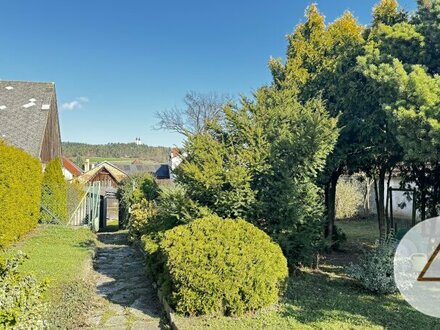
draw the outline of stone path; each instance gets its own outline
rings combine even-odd
[[[162,314],[155,290],[152,286],[152,281],[148,278],[142,256],[133,248],[127,245],[126,233],[120,232],[112,233],[98,233],[99,244],[94,262],[94,279],[96,283],[96,292],[98,296],[96,305],[92,310],[88,321],[93,329],[163,329],[167,327],[162,318]]]

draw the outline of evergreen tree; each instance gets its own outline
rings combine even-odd
[[[57,158],[47,164],[44,172],[42,188],[42,204],[49,212],[43,210],[41,213],[41,221],[44,222],[58,221],[67,222],[67,185],[62,172],[61,160]],[[57,218],[55,220],[53,216]]]
[[[295,30],[288,38],[289,42],[285,66],[279,61],[270,60],[274,81],[274,85],[277,89],[296,94],[303,102],[317,95],[321,95],[328,113],[333,117],[338,119],[338,125],[340,129],[340,135],[334,150],[328,158],[325,170],[320,176],[320,182],[325,188],[325,201],[327,217],[327,233],[329,237],[333,237],[335,217],[335,199],[337,182],[339,177],[347,167],[348,157],[359,149],[357,135],[359,116],[357,112],[359,105],[356,101],[361,86],[356,68],[356,57],[361,54],[364,41],[362,34],[362,28],[350,12],[346,12],[338,19],[328,26],[325,25],[324,18],[319,12],[315,4],[306,10],[306,22],[297,26]]]

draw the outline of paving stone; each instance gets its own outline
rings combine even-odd
[[[131,329],[159,329],[161,311],[152,280],[148,278],[145,269],[145,265],[141,255],[131,247],[126,244],[126,234],[118,232],[114,233],[108,233],[98,234],[98,238],[102,244],[98,245],[96,257],[94,264],[94,277],[96,280],[96,293],[108,301],[96,310],[90,323],[96,326],[104,313],[112,312],[112,316],[100,327],[103,329],[125,329],[128,323],[128,317],[136,319],[132,325]]]
[[[104,326],[117,327],[115,326],[122,327],[123,327],[127,325],[127,319],[125,316],[121,316],[117,315],[119,316],[113,316],[109,318],[106,322]]]
[[[136,321],[132,324],[131,329],[132,330],[151,330],[160,329],[160,326],[158,322],[152,321],[154,322],[144,321]]]

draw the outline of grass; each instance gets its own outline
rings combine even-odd
[[[223,317],[207,317],[189,318],[177,316],[175,321],[179,329],[279,329],[335,329],[339,330],[348,329],[436,329],[440,328],[440,320],[423,315],[406,303],[400,295],[377,296],[363,290],[345,274],[345,266],[350,262],[355,261],[362,246],[371,246],[378,237],[377,222],[373,219],[340,221],[336,224],[346,232],[348,240],[342,246],[342,251],[325,256],[319,270],[305,268],[297,275],[290,277],[288,284],[288,289],[278,305],[265,310],[249,314],[239,318]]]
[[[29,258],[20,266],[19,271],[27,273],[33,273],[40,281],[47,280],[49,283],[49,287],[58,285],[77,277],[84,273],[85,263],[90,257],[95,245],[95,236],[89,229],[85,228],[74,229],[69,227],[58,225],[40,225],[30,234],[3,254],[10,255],[21,249]]]
[[[10,248],[0,253],[4,257],[12,256],[19,250],[23,251],[28,258],[19,268],[19,272],[33,274],[40,282],[47,281],[48,288],[44,298],[49,305],[47,319],[52,328],[79,328],[85,326],[83,315],[87,312],[93,299],[93,290],[88,273],[91,257],[95,247],[95,235],[87,228],[74,228],[58,225],[40,225],[32,232]]]
[[[118,219],[110,219],[112,220],[108,220],[105,227],[102,231],[107,232],[115,232],[119,230],[119,223]]]

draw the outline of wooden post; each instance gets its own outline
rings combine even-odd
[[[413,189],[413,201],[412,218],[412,226],[414,227],[416,224],[416,189]]]
[[[391,187],[389,187],[389,194],[390,202],[389,206],[390,214],[391,228],[395,228],[394,223],[393,206],[393,197],[392,199],[393,193],[393,188]]]

